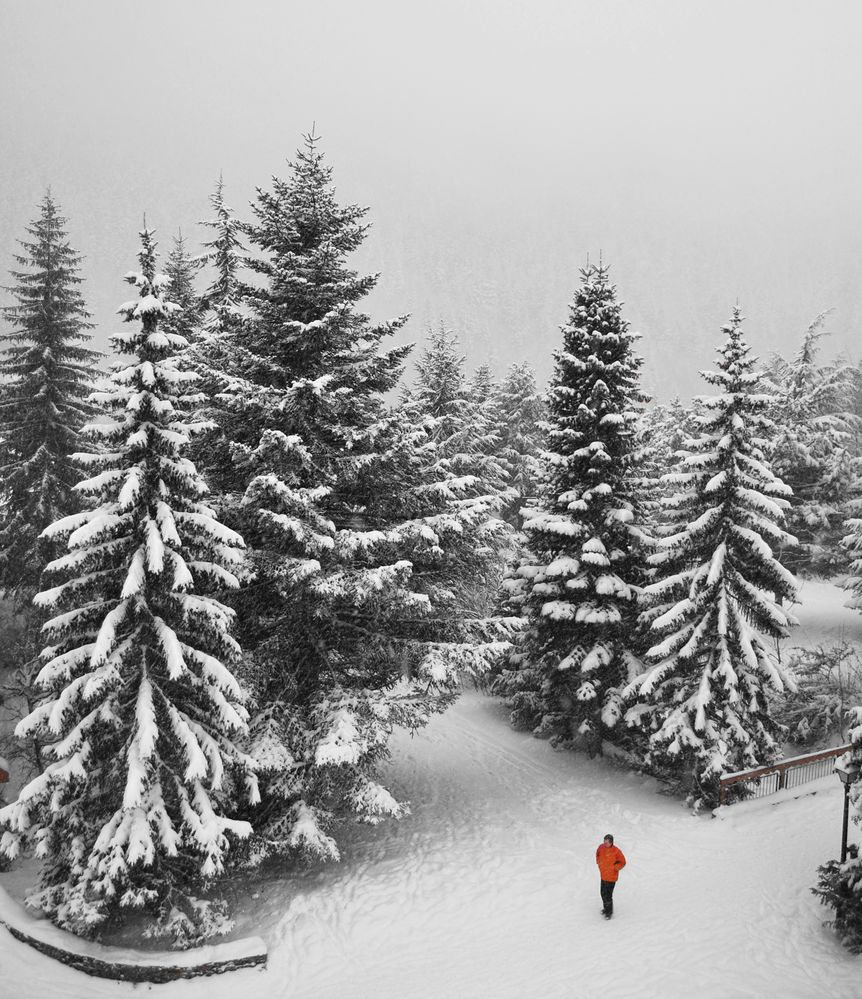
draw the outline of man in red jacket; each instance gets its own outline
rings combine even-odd
[[[613,913],[613,894],[620,870],[625,866],[626,860],[621,850],[614,845],[614,836],[608,833],[604,838],[603,843],[596,849],[596,862],[599,868],[601,880],[600,889],[603,906],[603,914],[606,919],[610,919]]]

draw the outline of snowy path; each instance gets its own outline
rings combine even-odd
[[[390,999],[509,999],[572,997],[579,999],[685,999],[696,994],[699,999],[812,999],[825,993],[832,999],[857,999],[862,993],[862,960],[847,956],[821,924],[826,912],[809,892],[817,864],[837,851],[842,806],[839,786],[799,801],[718,820],[692,817],[676,802],[655,793],[652,783],[574,754],[553,752],[547,744],[509,729],[499,703],[470,692],[417,738],[398,738],[393,771],[399,790],[413,801],[413,815],[400,823],[358,832],[340,864],[256,886],[235,901],[240,911],[238,933],[262,933],[270,947],[269,969],[151,988],[163,995],[193,999],[240,995],[245,999]],[[93,980],[40,957],[4,933],[0,951],[0,997],[101,997],[130,995],[146,988]],[[612,831],[630,860],[617,889],[615,919],[607,924],[601,917],[593,850],[605,831]]]

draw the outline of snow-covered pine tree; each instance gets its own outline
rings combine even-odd
[[[220,175],[214,192],[209,199],[215,216],[199,223],[212,231],[212,238],[203,242],[205,250],[197,259],[201,267],[210,267],[213,272],[210,283],[199,299],[203,314],[203,329],[210,334],[222,334],[236,328],[241,321],[244,292],[241,271],[247,266],[248,254],[244,241],[245,225],[237,219],[233,209],[225,203],[223,179]]]
[[[491,367],[486,363],[482,363],[475,370],[469,380],[468,389],[468,396],[475,405],[483,405],[491,399],[496,389],[496,385]]]
[[[164,293],[165,300],[175,305],[176,309],[167,313],[162,320],[163,332],[176,334],[193,343],[199,335],[202,309],[202,302],[195,288],[195,280],[201,265],[200,260],[189,253],[186,241],[180,230],[174,237],[171,251],[165,259],[164,274],[167,279],[167,284]]]
[[[790,568],[829,575],[843,567],[844,557],[840,543],[842,523],[848,516],[848,505],[862,490],[862,459],[853,444],[862,430],[862,418],[852,412],[853,368],[845,362],[819,363],[819,354],[828,312],[824,312],[808,327],[799,350],[790,361],[776,354],[766,370],[777,389],[771,415],[776,427],[772,463],[775,473],[794,490],[787,518],[788,529],[797,537],[799,544],[780,552],[781,561]]]
[[[546,412],[544,400],[537,388],[534,369],[527,363],[514,363],[509,369],[494,393],[495,418],[501,432],[500,455],[510,472],[509,485],[515,492],[514,498],[508,503],[503,512],[508,522],[518,527],[522,522],[521,510],[527,502],[538,495],[542,468],[540,459],[544,438],[543,423]]]
[[[365,239],[364,208],[339,205],[316,136],[308,136],[286,179],[274,178],[271,191],[259,190],[247,236],[260,255],[248,261],[261,282],[244,293],[246,316],[239,333],[228,335],[227,366],[215,376],[225,379],[226,416],[218,418],[232,459],[210,472],[229,522],[239,527],[251,549],[253,581],[237,598],[242,642],[248,653],[244,677],[257,702],[250,749],[262,767],[261,805],[248,812],[256,831],[248,861],[277,852],[303,852],[324,858],[339,856],[334,827],[340,818],[375,822],[404,811],[376,774],[394,726],[416,727],[451,700],[457,683],[457,666],[472,654],[460,644],[464,627],[458,616],[459,584],[494,560],[497,523],[479,503],[459,506],[454,484],[431,482],[424,472],[435,446],[425,429],[388,410],[385,396],[397,383],[409,347],[380,348],[405,320],[375,326],[356,306],[377,282],[350,269],[347,258]]]
[[[768,712],[767,689],[793,688],[793,680],[774,655],[769,643],[786,636],[794,620],[782,604],[796,600],[796,581],[772,553],[775,547],[793,542],[781,526],[791,490],[771,470],[766,450],[775,431],[767,414],[773,398],[743,336],[739,307],[723,330],[728,338],[719,350],[718,371],[703,372],[703,377],[722,394],[698,398],[700,435],[688,441],[682,468],[665,476],[676,490],[664,504],[677,530],[658,539],[658,551],[649,558],[657,577],[643,589],[649,608],[643,613],[657,642],[646,653],[648,668],[630,684],[624,695],[637,701],[627,710],[626,721],[649,737],[646,762],[657,771],[674,777],[694,800],[715,803],[721,774],[771,762],[777,753],[776,724]]]
[[[436,330],[429,330],[426,339],[426,344],[416,362],[416,373],[413,385],[404,394],[404,405],[414,405],[424,413],[436,420],[444,421],[441,430],[442,435],[449,436],[466,417],[468,406],[468,389],[465,376],[465,355],[460,351],[456,334],[441,323]]]
[[[199,390],[205,399],[201,413],[216,422],[215,430],[226,428],[230,415],[219,395],[229,387],[228,371],[234,368],[237,355],[242,349],[243,300],[246,293],[241,271],[247,266],[248,253],[243,241],[246,228],[225,201],[223,180],[220,176],[210,200],[214,216],[199,223],[212,232],[212,238],[204,241],[204,252],[194,259],[198,268],[209,271],[210,281],[198,300],[200,330],[181,360],[182,366],[195,372],[199,378]],[[207,477],[212,469],[231,467],[232,461],[227,442],[235,435],[229,431],[203,434],[194,441],[191,454],[199,470]]]
[[[78,430],[93,412],[87,400],[99,354],[85,346],[92,326],[80,290],[80,255],[68,245],[65,220],[49,191],[39,205],[39,215],[27,229],[30,239],[19,241],[23,251],[14,258],[21,269],[11,271],[15,284],[8,289],[17,302],[1,311],[11,330],[0,337],[5,342],[0,369],[0,590],[15,597],[20,610],[28,607],[37,588],[44,565],[54,557],[53,543],[39,537],[44,527],[80,508],[73,486],[81,474],[69,456],[79,448]]]
[[[494,491],[509,496],[507,503],[514,502],[514,492],[508,484],[512,472],[502,454],[503,431],[496,405],[497,384],[489,364],[483,363],[474,371],[467,384],[467,399],[469,406],[463,439],[470,449],[483,457],[483,466],[487,466],[485,475]]]
[[[602,740],[612,732],[620,715],[620,691],[635,670],[632,647],[638,588],[642,574],[638,504],[632,488],[635,426],[640,402],[639,369],[643,360],[632,351],[636,336],[629,331],[605,266],[588,265],[581,273],[582,282],[571,307],[548,396],[548,451],[543,455],[545,481],[539,506],[524,522],[529,554],[505,581],[510,602],[521,605],[531,624],[512,664],[517,668],[505,672],[496,686],[510,697],[513,722],[560,742],[583,741],[591,753],[601,751]]]
[[[645,515],[648,521],[651,535],[655,536],[673,531],[673,522],[663,510],[663,499],[672,491],[663,477],[679,465],[684,442],[693,435],[695,430],[692,411],[684,406],[678,397],[667,405],[659,404],[651,406],[643,411],[638,427],[640,479],[638,485]]]
[[[0,589],[10,600],[19,626],[6,634],[7,654],[16,667],[6,680],[7,707],[18,716],[35,705],[32,681],[39,667],[41,613],[31,604],[45,566],[58,553],[53,541],[40,536],[44,528],[81,507],[73,488],[81,473],[70,456],[79,448],[79,430],[93,410],[87,401],[100,355],[86,346],[92,326],[80,289],[80,255],[69,246],[64,219],[49,190],[39,207],[39,217],[26,229],[30,239],[19,241],[23,251],[14,257],[20,269],[11,271],[16,283],[9,290],[17,303],[1,311],[12,329],[2,337],[6,345],[0,365]],[[37,739],[15,744],[16,766],[22,774],[43,768],[42,752]]]
[[[501,434],[495,404],[493,379],[488,365],[480,365],[469,382],[464,375],[465,356],[460,352],[456,335],[441,324],[437,330],[430,332],[416,367],[415,383],[402,394],[402,409],[410,422],[432,421],[428,424],[434,444],[433,459],[427,471],[431,481],[456,483],[464,502],[476,499],[499,510],[512,500],[515,491],[508,484],[510,473],[505,459],[501,457]]]
[[[39,736],[52,763],[0,813],[0,850],[10,858],[29,847],[42,860],[41,889],[30,900],[61,926],[81,934],[95,934],[109,919],[140,908],[152,913],[151,935],[170,935],[180,947],[230,928],[223,903],[201,900],[198,893],[222,871],[233,841],[250,835],[248,824],[227,817],[237,798],[256,799],[254,767],[233,741],[246,730],[246,711],[230,666],[240,651],[229,633],[233,612],[208,593],[237,585],[233,570],[241,556],[242,538],[220,524],[204,501],[206,487],[183,452],[199,425],[186,415],[197,399],[189,390],[190,375],[177,369],[176,355],[186,341],[158,327],[172,306],[163,299],[166,278],[155,275],[155,247],[150,230],[141,232],[140,272],[126,275],[140,295],[119,310],[134,328],[113,338],[115,349],[135,360],[113,372],[111,390],[95,394],[114,419],[86,427],[100,445],[96,453],[76,455],[94,474],[76,487],[94,506],[55,523],[45,532],[49,538],[67,540],[68,552],[46,568],[60,583],[36,596],[38,605],[55,612],[44,628],[50,642],[37,682],[45,697],[17,727],[19,737]]]

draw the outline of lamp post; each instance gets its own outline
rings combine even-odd
[[[846,862],[850,785],[860,776],[860,768],[859,764],[849,761],[849,753],[841,757],[834,767],[834,771],[842,782],[844,789],[844,798],[842,832],[841,863]]]

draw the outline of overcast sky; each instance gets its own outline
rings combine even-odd
[[[129,296],[121,276],[134,265],[143,212],[166,252],[178,227],[196,244],[218,172],[224,172],[227,199],[243,218],[256,188],[279,174],[315,121],[342,200],[369,205],[372,231],[355,264],[382,274],[367,307],[377,319],[412,313],[404,337],[417,341],[441,320],[459,332],[471,365],[489,359],[499,373],[515,360],[531,360],[545,379],[585,256],[604,254],[633,328],[642,333],[646,386],[660,398],[700,391],[697,370],[712,365],[713,349],[738,298],[756,351],[792,351],[814,315],[832,306],[830,352],[847,351],[858,361],[862,335],[862,5],[852,0],[445,0],[388,0],[79,2],[0,0],[0,281],[6,280],[16,242],[49,184],[67,217],[73,245],[86,255],[84,292],[97,322],[99,347],[118,326],[113,310]]]

